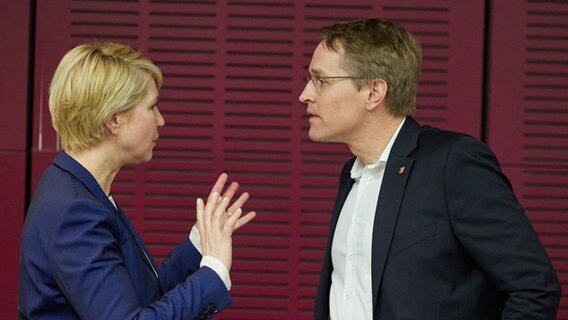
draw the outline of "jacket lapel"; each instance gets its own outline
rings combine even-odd
[[[121,221],[124,226],[128,231],[131,236],[135,241],[137,245],[137,249],[142,259],[146,265],[153,273],[157,280],[159,280],[159,276],[155,267],[152,259],[147,252],[149,252],[144,243],[134,228],[130,220],[120,206],[117,206],[116,212],[117,216]],[[159,287],[161,291],[160,281],[157,281]]]
[[[375,215],[372,239],[372,290],[374,305],[374,313],[376,313],[377,299],[384,270],[388,257],[399,212],[400,205],[409,175],[411,171],[414,161],[409,155],[416,147],[421,128],[411,117],[407,117],[403,126],[394,143],[387,161],[376,210]]]
[[[53,161],[53,164],[75,176],[92,194],[112,212],[115,212],[117,216],[137,244],[138,251],[146,265],[153,273],[157,279],[158,287],[161,289],[160,283],[157,271],[146,247],[123,210],[119,206],[115,207],[90,172],[74,159],[64,152],[60,152]]]

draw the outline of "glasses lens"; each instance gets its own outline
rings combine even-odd
[[[311,82],[313,86],[317,89],[319,88],[320,84],[318,81],[318,78],[315,76],[309,76],[306,78],[307,82]]]

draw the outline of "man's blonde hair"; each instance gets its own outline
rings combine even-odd
[[[65,151],[81,151],[98,143],[108,134],[105,124],[106,120],[118,113],[129,110],[137,104],[144,98],[148,81],[154,81],[158,89],[162,87],[163,77],[160,69],[138,51],[128,46],[116,43],[94,43],[80,45],[72,49],[63,57],[56,70],[50,86],[49,107],[53,126],[60,137],[62,146]]]
[[[390,22],[378,19],[359,19],[349,22],[336,24],[322,28],[320,33],[323,44],[329,50],[343,54],[342,66],[348,72],[357,77],[362,77],[368,81],[375,79],[382,79],[386,81],[388,88],[386,99],[389,112],[394,116],[410,116],[416,109],[416,94],[421,72],[422,56],[421,45],[413,35],[405,29]],[[354,80],[358,88],[363,80]]]

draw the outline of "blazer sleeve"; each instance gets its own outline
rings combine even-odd
[[[62,214],[50,237],[49,252],[49,262],[58,285],[81,319],[194,319],[204,313],[211,313],[211,306],[216,306],[214,312],[226,308],[232,301],[222,281],[212,269],[200,268],[153,303],[142,307],[132,281],[150,281],[146,279],[132,279],[124,264],[124,258],[118,242],[120,234],[116,219],[105,207],[95,201],[83,199],[74,201]]]
[[[510,183],[502,172],[494,155],[486,145],[470,137],[457,139],[449,152],[445,174],[447,202],[450,218],[457,238],[474,260],[496,286],[497,290],[507,295],[506,305],[501,319],[555,319],[561,294],[560,285],[546,252],[525,213],[512,191]]]
[[[174,248],[167,258],[163,260],[157,270],[160,276],[161,283],[164,290],[169,291],[188,276],[197,271],[200,267],[200,263],[202,256],[188,238]]]

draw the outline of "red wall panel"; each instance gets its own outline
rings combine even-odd
[[[0,312],[2,318],[11,319],[17,319],[16,305],[17,307],[18,289],[19,253],[20,245],[20,234],[26,206],[25,203],[25,194],[26,180],[25,176],[26,160],[26,156],[25,152],[9,152],[0,150],[0,186],[0,190],[2,194],[2,205],[0,229],[0,243],[2,243],[2,268],[0,268],[0,285],[2,289],[0,292]]]
[[[0,140],[0,188],[2,209],[0,213],[0,243],[2,243],[2,268],[0,268],[0,313],[3,318],[17,319],[16,307],[17,303],[20,235],[25,210],[27,141],[28,96],[30,20],[30,1],[10,0],[4,0],[0,12],[0,42],[2,46],[0,53],[0,69],[3,73],[0,88],[0,126],[3,136]]]
[[[28,63],[30,9],[29,1],[5,0],[2,4],[0,24],[0,41],[3,45],[0,51],[0,63],[4,76],[0,89],[0,127],[5,138],[0,139],[0,150],[25,151],[27,135],[26,129],[28,108]]]
[[[558,319],[568,319],[568,287],[568,266],[565,261],[568,254],[568,191],[568,10],[568,3],[559,1],[497,1],[493,3],[491,24],[492,28],[490,59],[488,119],[488,143],[497,154],[512,181],[515,191],[546,247],[564,287]]]
[[[123,168],[112,189],[115,198],[126,210],[154,254],[161,259],[176,242],[186,236],[194,217],[195,198],[206,194],[217,174],[226,171],[253,195],[249,205],[260,213],[256,220],[239,231],[234,240],[234,262],[232,270],[234,305],[219,317],[223,319],[310,319],[315,291],[340,169],[349,156],[345,146],[311,143],[307,138],[307,121],[304,107],[296,100],[303,87],[307,65],[318,40],[317,29],[327,24],[360,17],[377,16],[397,21],[416,33],[424,45],[425,61],[416,117],[423,122],[480,136],[481,120],[483,29],[483,2],[415,1],[315,1],[304,0],[191,2],[169,1],[38,1],[34,94],[33,183],[60,146],[48,120],[47,93],[50,78],[61,56],[73,45],[94,39],[119,41],[139,48],[156,62],[164,72],[165,83],[160,94],[160,108],[166,120],[153,160],[146,165]]]

